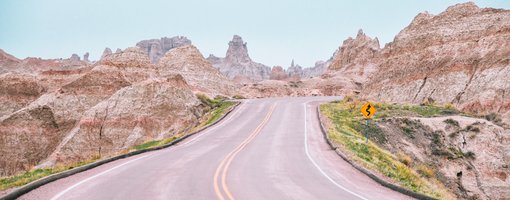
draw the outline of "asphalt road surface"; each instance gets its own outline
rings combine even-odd
[[[267,200],[302,199],[306,200],[349,199],[411,199],[380,185],[355,169],[343,160],[329,148],[321,133],[316,114],[316,108],[319,102],[334,100],[339,97],[301,97],[299,98],[279,98],[246,100],[223,120],[214,126],[185,140],[178,144],[166,149],[146,153],[112,162],[84,172],[50,183],[24,195],[19,199],[84,199],[88,200],[103,199],[117,199],[122,200],[135,199],[232,200]]]

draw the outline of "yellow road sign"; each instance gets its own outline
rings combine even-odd
[[[368,102],[366,103],[361,107],[360,111],[366,119],[370,119],[371,118],[375,115],[376,111],[375,105],[374,107],[370,102]]]

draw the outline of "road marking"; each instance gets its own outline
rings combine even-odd
[[[234,198],[227,186],[226,182],[226,178],[229,167],[231,163],[237,154],[259,134],[262,129],[267,123],[276,107],[276,103],[274,103],[267,114],[263,120],[249,136],[223,159],[218,167],[215,172],[214,179],[214,188],[216,196],[221,200],[226,200],[222,193],[218,180],[221,172],[221,186],[224,192],[229,200],[234,200]]]
[[[107,170],[88,178],[81,181],[69,187],[63,191],[54,196],[51,200],[56,200],[61,197],[66,193],[82,184],[87,182],[95,178],[103,175],[116,169],[131,163],[147,157],[155,154],[149,154],[151,155],[147,155],[131,160]]]
[[[202,133],[197,136],[186,142],[179,146],[184,146],[188,145],[197,140],[205,135],[207,135],[211,132],[219,127],[221,127],[224,125],[233,118],[234,115],[236,115],[241,112],[241,111],[249,101],[250,100],[247,100],[241,104],[239,108],[234,110],[235,113],[231,114],[226,120],[222,120],[221,123],[214,126]]]
[[[110,169],[83,180],[69,187],[65,190],[61,192],[54,196],[51,200],[56,200],[61,197],[68,192],[82,184],[87,182],[95,178],[103,175],[109,172],[128,164],[149,156],[154,156],[158,154],[149,154],[151,155],[146,155],[127,162],[114,167]],[[240,112],[241,108],[244,108],[245,104],[249,102],[249,100],[245,100],[246,103],[241,103],[242,105],[238,108],[240,109],[235,109],[234,113],[227,118],[227,120],[222,120],[221,123],[208,129],[205,133],[203,133],[183,144],[183,146],[189,144],[194,141],[205,135],[222,126],[232,119],[234,115],[236,115]]]
[[[304,103],[305,118],[304,126],[305,131],[304,132],[304,146],[306,154],[308,158],[312,163],[324,177],[325,177],[332,183],[339,188],[359,198],[365,200],[369,200],[362,196],[342,186],[331,178],[330,176],[325,173],[313,159],[310,154],[308,148],[307,128],[307,111],[306,107],[309,102],[312,102],[310,101]]]

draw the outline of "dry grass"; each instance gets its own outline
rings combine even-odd
[[[403,153],[395,155],[378,146],[377,143],[370,141],[366,144],[364,136],[360,131],[356,129],[356,124],[359,124],[362,119],[359,109],[363,103],[352,99],[341,101],[321,105],[320,110],[332,123],[332,127],[328,131],[328,135],[333,141],[341,146],[344,151],[351,155],[353,159],[369,169],[376,171],[390,178],[400,185],[413,191],[441,199],[451,199],[455,197],[434,177],[434,171],[422,166],[413,166],[412,158]],[[440,115],[444,113],[455,113],[457,111],[442,107],[431,105],[425,105],[421,106],[415,105],[403,105],[375,103],[377,109],[376,118],[381,115],[390,116],[398,116],[402,114],[414,116],[433,116]]]

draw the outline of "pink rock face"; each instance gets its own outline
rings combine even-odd
[[[0,118],[24,107],[33,101],[46,92],[46,88],[42,85],[39,82],[35,76],[18,74],[4,74],[0,76]]]
[[[328,68],[326,72],[318,78],[314,78],[307,81],[313,88],[318,89],[325,95],[343,95],[359,93],[362,85],[370,80],[369,78],[376,70],[380,61],[380,50],[379,43],[377,38],[373,39],[365,35],[360,29],[355,39],[349,38],[343,42],[342,46],[335,52],[333,58],[327,62]]]
[[[510,11],[506,10],[487,8],[479,8],[472,3],[464,3],[449,7],[446,11],[435,16],[425,13],[419,14],[412,23],[398,34],[393,42],[389,43],[381,52],[382,60],[378,67],[380,71],[376,73],[364,89],[363,94],[368,98],[387,101],[419,103],[431,97],[438,103],[451,103],[464,110],[476,112],[480,114],[495,112],[503,114],[508,112],[508,108],[510,85],[510,30]]]
[[[0,50],[0,74],[4,73],[13,69],[22,61],[19,59],[5,52],[1,49]]]
[[[59,67],[67,60],[27,59],[19,62],[28,67],[21,70],[37,75],[0,74],[0,83],[5,82],[0,87],[2,111],[6,111],[0,119],[0,176],[11,175],[31,169],[35,166],[43,167],[86,160],[99,155],[105,157],[111,156],[148,140],[161,139],[196,125],[204,107],[194,94],[193,90],[204,91],[210,95],[227,93],[234,90],[233,85],[205,60],[198,50],[192,46],[187,46],[168,53],[160,65],[151,64],[148,56],[138,48],[129,48],[124,51],[106,55],[94,66],[67,69]],[[187,81],[192,82],[192,86],[188,85]]]
[[[88,159],[98,155],[105,156],[114,155],[120,151],[142,143],[148,140],[159,139],[170,136],[182,130],[190,128],[198,123],[198,118],[201,114],[200,101],[196,99],[194,94],[181,76],[177,76],[166,79],[153,79],[141,82],[121,89],[106,100],[96,105],[85,112],[75,127],[71,130],[66,138],[59,146],[56,152],[52,157],[56,162],[70,162]]]
[[[172,49],[166,53],[164,57],[159,60],[158,67],[159,73],[162,77],[171,76],[178,74],[182,75],[186,81],[193,89],[193,90],[209,94],[212,96],[219,95],[229,96],[235,89],[234,84],[224,76],[206,60],[196,47],[191,45],[184,46]]]

